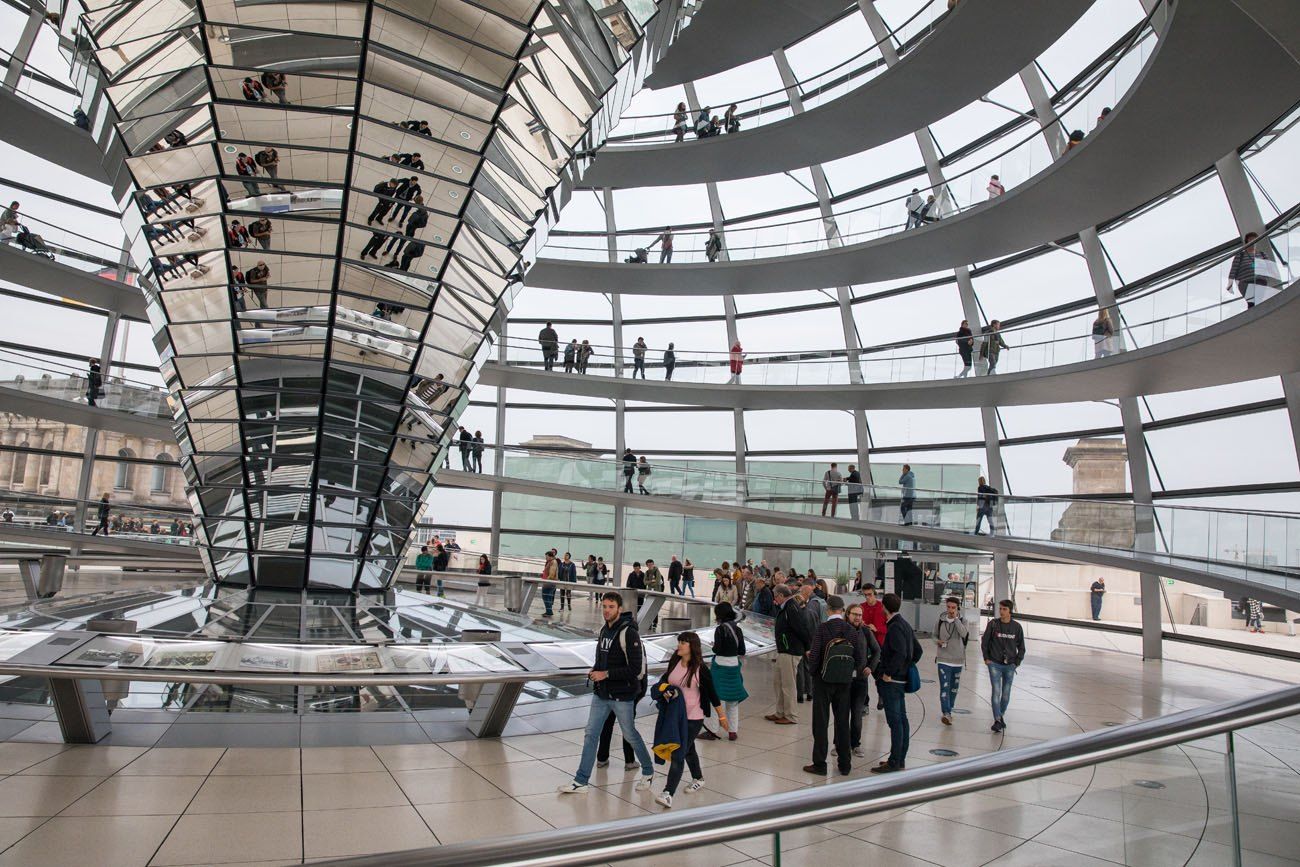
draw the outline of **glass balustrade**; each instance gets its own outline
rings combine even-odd
[[[77,367],[9,349],[0,349],[0,388],[16,390],[40,396],[82,404],[88,404],[88,374],[85,365]],[[103,375],[93,406],[146,417],[171,419],[172,415],[166,390],[145,383],[114,375]]]

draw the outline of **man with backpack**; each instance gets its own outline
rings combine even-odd
[[[854,680],[868,669],[866,645],[861,632],[850,625],[844,616],[845,604],[841,597],[833,595],[827,601],[828,614],[826,620],[816,627],[807,659],[813,678],[813,762],[803,768],[804,772],[823,776],[827,774],[827,727],[833,717],[835,744],[839,773],[845,777],[851,772],[851,699]]]
[[[647,669],[641,639],[632,613],[622,611],[622,595],[611,590],[602,597],[602,614],[604,621],[598,640],[594,665],[588,676],[594,692],[590,705],[579,766],[572,782],[558,788],[561,794],[585,794],[589,789],[589,781],[596,759],[602,727],[611,711],[617,720],[622,736],[631,744],[635,757],[639,761],[642,775],[635,785],[635,792],[649,791],[654,781],[652,760],[644,741],[635,726],[635,704],[647,691]]]
[[[888,773],[903,770],[910,739],[910,731],[905,702],[906,692],[919,689],[919,674],[914,683],[910,673],[923,654],[912,627],[900,614],[901,600],[896,593],[887,593],[881,601],[887,616],[887,628],[882,646],[881,661],[875,673],[878,693],[884,705],[884,713],[892,737],[889,758],[870,770],[874,773]]]

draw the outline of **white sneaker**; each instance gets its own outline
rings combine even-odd
[[[649,790],[653,787],[654,777],[653,774],[641,777],[636,783],[633,790],[640,792]]]
[[[607,768],[610,764],[608,760],[602,761],[596,761],[596,768]]]
[[[697,780],[693,780],[686,786],[685,791],[689,793],[694,793],[704,788],[704,779],[699,779]]]
[[[853,749],[853,755],[858,758],[865,758],[866,753],[860,746]]]
[[[838,755],[837,748],[833,746],[832,746],[829,751],[831,756],[836,756]]]
[[[580,784],[575,781],[559,787],[556,791],[560,794],[586,794],[589,790],[590,786],[585,784]]]
[[[655,802],[666,808],[672,809],[673,800],[673,796],[666,791],[664,791],[655,797]]]

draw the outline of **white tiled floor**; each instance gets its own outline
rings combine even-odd
[[[0,744],[0,865],[283,863],[469,841],[642,815],[658,810],[649,794],[634,792],[616,749],[614,766],[596,770],[589,795],[560,797],[553,788],[571,778],[580,751],[581,731],[481,741],[317,748],[193,748],[81,747],[13,741]],[[1212,738],[1130,759],[918,806],[783,833],[782,864],[824,866],[850,863],[1014,866],[1123,864],[1209,866],[1227,864],[1231,835],[1224,788],[1222,738]],[[1275,688],[1279,682],[1240,673],[1261,670],[1258,657],[1237,657],[1227,669],[1183,662],[1147,663],[1127,653],[1087,646],[1056,632],[1050,641],[1031,640],[1029,657],[1017,679],[1004,736],[989,733],[988,684],[980,670],[967,670],[952,727],[938,725],[934,683],[908,701],[913,733],[909,767],[950,760],[928,752],[941,747],[968,757]],[[760,719],[770,708],[770,663],[754,659],[744,672],[751,699],[743,706],[740,741],[700,742],[707,788],[677,797],[677,810],[835,782],[801,771],[810,756],[809,712],[799,726],[776,727]],[[1238,734],[1239,797],[1247,865],[1300,865],[1300,785],[1300,721],[1285,721]],[[772,863],[771,837],[761,836],[676,854],[671,861],[685,866]],[[870,759],[856,762],[855,779],[888,747],[881,713],[871,710],[863,736]],[[1268,667],[1268,674],[1287,679],[1292,669]],[[665,860],[646,857],[623,864],[659,864]],[[1143,788],[1138,781],[1155,781],[1164,788]]]

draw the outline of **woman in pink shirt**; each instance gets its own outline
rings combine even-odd
[[[699,636],[694,632],[685,632],[678,635],[678,648],[659,684],[669,684],[679,689],[686,707],[687,729],[687,742],[673,752],[664,791],[655,798],[656,803],[671,809],[674,794],[683,774],[684,766],[689,766],[693,780],[686,788],[686,792],[696,792],[704,786],[703,775],[695,745],[695,741],[703,726],[705,717],[716,711],[721,728],[731,731],[715,690],[709,669],[704,663]]]

